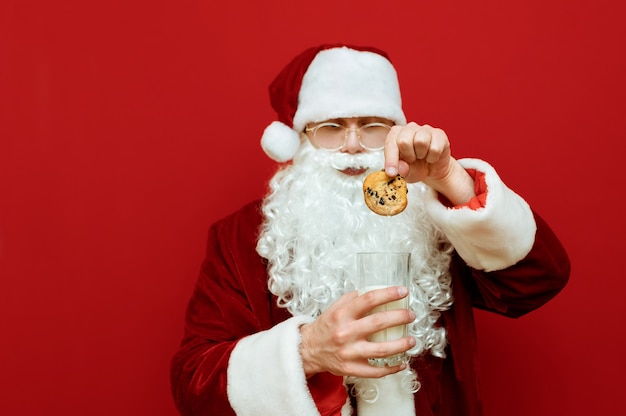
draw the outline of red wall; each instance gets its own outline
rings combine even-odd
[[[0,7],[0,415],[130,415],[175,416],[170,394],[167,367],[181,337],[184,309],[202,258],[206,230],[211,222],[261,194],[274,167],[257,145],[263,128],[274,119],[267,97],[267,84],[294,54],[316,43],[342,41],[385,48],[398,67],[408,118],[444,128],[451,138],[454,156],[489,159],[509,185],[518,191],[552,224],[570,253],[573,265],[572,281],[557,299],[529,316],[514,320],[477,313],[486,416],[615,414],[622,395],[624,363],[624,276],[615,259],[623,252],[624,216],[620,196],[624,188],[623,143],[625,139],[625,53],[622,2],[597,0],[455,1],[357,1],[320,0],[300,9],[294,1],[154,1],[7,0]]]

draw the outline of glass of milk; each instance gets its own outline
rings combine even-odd
[[[357,282],[359,295],[371,290],[394,286],[404,286],[409,288],[410,276],[410,253],[392,252],[366,252],[357,254]],[[406,336],[408,325],[398,325],[377,332],[369,336],[368,340],[372,342],[381,342],[394,340]],[[406,361],[407,357],[405,352],[388,357],[377,357],[369,359],[370,364],[376,366],[396,366]],[[405,298],[382,305],[373,309],[370,314],[378,312],[399,309],[409,309],[409,295]]]

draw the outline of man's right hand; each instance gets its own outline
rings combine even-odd
[[[406,369],[406,364],[392,367],[374,367],[368,363],[368,358],[386,357],[407,351],[415,345],[415,338],[408,336],[397,340],[384,342],[371,342],[367,340],[368,336],[378,331],[395,326],[411,323],[415,318],[415,314],[410,310],[402,309],[380,312],[368,315],[371,310],[383,304],[401,299],[407,296],[408,292],[406,287],[391,287],[370,291],[359,297],[356,291],[345,294],[326,310],[313,323],[302,325],[301,330],[302,340],[300,348],[304,371],[307,378],[319,372],[329,372],[336,375],[370,378],[378,378]]]

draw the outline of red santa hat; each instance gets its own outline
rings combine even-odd
[[[269,87],[271,105],[278,115],[278,120],[271,123],[265,130],[261,139],[261,146],[268,156],[278,162],[287,162],[294,157],[300,145],[300,134],[307,124],[335,118],[376,116],[386,118],[400,125],[407,123],[402,109],[401,96],[396,72],[386,53],[376,48],[353,46],[338,44],[326,44],[310,48],[294,58],[278,75]]]

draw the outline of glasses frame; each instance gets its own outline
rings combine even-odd
[[[344,147],[350,132],[355,131],[361,147],[369,151],[378,151],[384,149],[384,145],[374,148],[366,146],[361,142],[361,129],[372,127],[384,127],[389,130],[393,127],[383,122],[371,122],[358,127],[349,127],[338,123],[330,122],[324,122],[311,127],[305,128],[305,132],[313,132],[313,139],[317,142],[316,136],[317,130],[322,127],[330,126],[344,129],[344,136],[343,141],[340,146],[333,148],[329,148],[322,146],[317,143],[318,146],[324,150],[335,151],[339,150]]]

